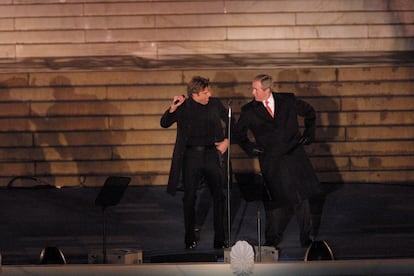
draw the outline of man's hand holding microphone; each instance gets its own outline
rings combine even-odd
[[[170,108],[169,112],[171,113],[175,112],[178,107],[181,106],[186,99],[184,95],[180,95],[178,96],[174,96],[172,104],[170,107]]]

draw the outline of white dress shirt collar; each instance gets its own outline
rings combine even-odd
[[[272,94],[271,93],[268,99],[267,99],[269,106],[273,113],[274,115],[275,107],[275,102]],[[263,104],[266,108],[266,100],[265,100],[261,102],[263,103]]]

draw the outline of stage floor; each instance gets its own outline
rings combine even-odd
[[[0,238],[0,249],[3,265],[29,265],[38,263],[41,249],[47,246],[57,246],[62,250],[69,264],[88,264],[88,253],[102,249],[102,209],[94,204],[100,188],[73,188],[30,188],[0,189]],[[326,240],[332,248],[336,260],[392,259],[414,258],[414,185],[358,184],[332,185],[324,184],[328,192],[324,201],[318,201],[321,213],[317,239]],[[107,249],[138,249],[143,251],[143,263],[180,262],[223,262],[223,250],[213,250],[212,216],[210,211],[201,232],[201,239],[196,250],[185,250],[183,240],[182,194],[178,193],[175,197],[166,194],[165,187],[144,187],[130,186],[117,206],[106,208]],[[259,202],[247,202],[240,197],[239,189],[235,183],[232,190],[232,224],[231,239],[233,243],[239,240],[246,240],[257,244],[257,214],[260,212],[262,233],[264,228],[264,213]],[[302,261],[305,254],[305,248],[300,248],[296,222],[294,218],[289,225],[282,242],[279,262]]]
[[[185,276],[189,275],[194,276],[208,276],[215,275],[226,276],[224,275],[232,276],[236,275],[230,264],[206,263],[187,263],[183,264],[152,264],[130,265],[51,265],[43,266],[39,265],[35,266],[3,266],[3,275],[26,276],[71,275],[83,276],[98,275],[103,276],[107,275],[128,276],[132,275],[149,276]],[[255,263],[252,268],[252,275],[269,276],[279,275],[288,276],[309,276],[313,275],[317,276],[370,275],[374,276],[383,275],[408,275],[413,275],[414,267],[414,259],[404,259],[392,260],[388,259],[386,260],[363,260],[300,262]]]

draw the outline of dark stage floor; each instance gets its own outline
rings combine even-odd
[[[87,263],[88,252],[102,248],[102,209],[94,204],[100,188],[17,188],[13,189],[1,188],[0,193],[1,208],[0,213],[0,250],[4,264],[37,264],[42,247],[57,246],[63,251],[69,264],[80,264]],[[330,244],[337,260],[389,258],[414,258],[414,185],[350,184],[335,186],[324,184],[330,191],[325,198],[320,222],[318,239],[324,239]],[[127,189],[119,205],[107,208],[107,250],[119,248],[143,250],[144,262],[178,261],[177,256],[186,256],[186,261],[211,261],[211,255],[219,261],[223,254],[222,250],[213,250],[212,216],[210,211],[201,233],[201,240],[197,249],[190,251],[183,250],[183,226],[181,194],[171,197],[165,193],[165,187],[140,187],[132,186]],[[242,239],[257,243],[257,210],[264,216],[261,205],[256,202],[247,202],[241,199],[238,187],[234,185],[232,192],[232,229],[231,234],[233,243]],[[296,222],[293,218],[287,229],[284,240],[281,244],[280,261],[302,260],[306,250],[299,245]],[[264,229],[264,218],[261,224]]]

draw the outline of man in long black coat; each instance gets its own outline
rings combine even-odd
[[[170,171],[167,189],[168,193],[175,195],[180,179],[183,179],[184,191],[183,203],[185,230],[185,248],[190,249],[195,248],[197,244],[195,233],[195,209],[196,193],[199,184],[203,178],[210,191],[213,199],[214,219],[214,228],[215,232],[214,243],[214,248],[222,248],[226,246],[225,241],[224,220],[225,200],[223,190],[225,180],[224,157],[228,147],[227,135],[223,129],[222,123],[227,124],[228,112],[219,99],[211,97],[210,84],[208,79],[196,75],[189,83],[187,89],[188,98],[181,96],[174,96],[171,106],[166,110],[161,119],[160,124],[163,128],[167,128],[177,122],[177,134]]]
[[[312,225],[309,203],[308,199],[319,193],[319,182],[305,151],[303,145],[310,143],[314,136],[315,128],[315,111],[311,105],[295,97],[294,93],[276,93],[272,92],[273,82],[271,76],[263,74],[255,77],[252,83],[252,93],[255,99],[243,106],[236,128],[235,136],[240,146],[251,156],[258,156],[262,175],[270,198],[264,200],[266,219],[265,236],[266,240],[265,245],[277,247],[282,238],[283,233],[292,215],[296,215],[300,229],[300,243],[305,247],[311,243],[312,239],[311,235]],[[305,129],[302,136],[299,128],[297,115],[304,117]],[[255,138],[254,142],[248,138],[248,130],[250,130]]]

